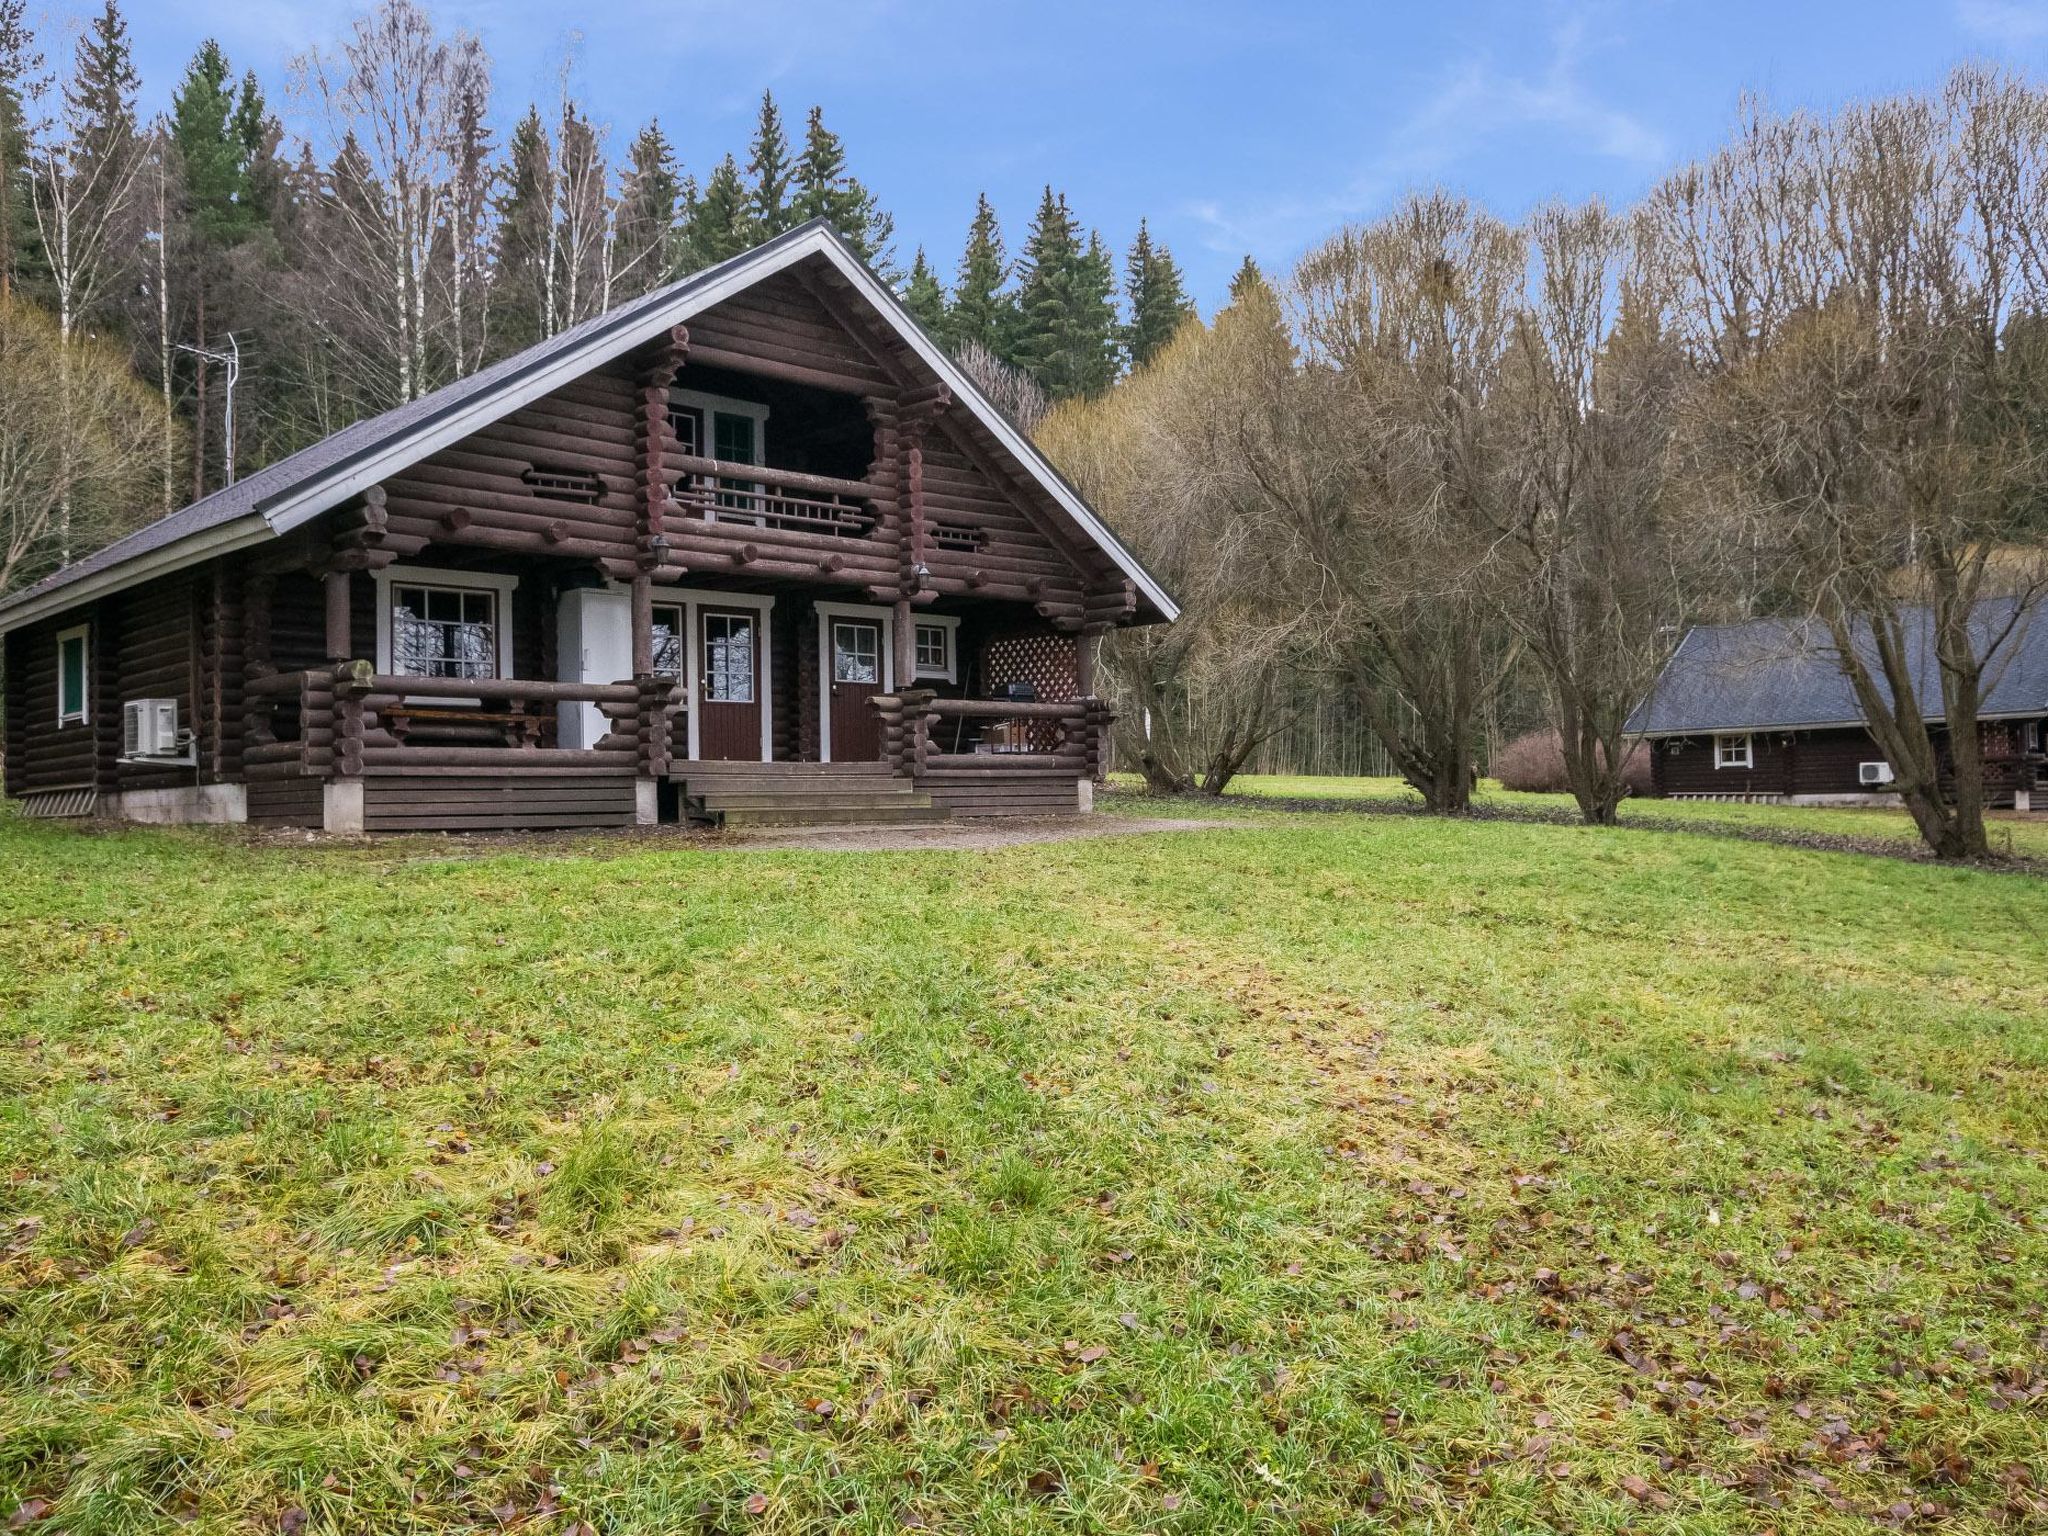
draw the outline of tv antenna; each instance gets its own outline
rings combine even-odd
[[[226,350],[216,350],[183,343],[178,344],[178,350],[222,365],[225,369],[225,399],[223,432],[224,486],[231,486],[235,481],[235,452],[234,409],[235,391],[240,371],[239,347],[233,332],[226,333]]]

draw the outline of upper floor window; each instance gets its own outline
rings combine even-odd
[[[60,632],[56,638],[58,718],[59,725],[87,722],[89,710],[89,626],[81,625]]]
[[[1717,769],[1749,769],[1753,767],[1752,737],[1748,732],[1717,735],[1715,739],[1715,765]]]

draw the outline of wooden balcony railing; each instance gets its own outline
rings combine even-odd
[[[666,463],[683,471],[674,498],[686,515],[710,521],[855,539],[867,537],[877,525],[871,504],[872,490],[866,483],[748,464],[670,454]]]
[[[250,778],[354,776],[367,768],[428,767],[624,768],[656,777],[668,770],[680,693],[674,679],[655,676],[615,683],[567,683],[525,679],[481,679],[377,674],[366,661],[246,679],[244,759]],[[551,747],[557,705],[593,703],[613,725],[591,749]]]
[[[1077,777],[1097,778],[1105,765],[1107,729],[1114,716],[1100,699],[1090,697],[1057,702],[1029,703],[938,698],[931,690],[906,690],[872,700],[883,719],[883,755],[901,774],[914,778],[931,772],[968,771],[996,774],[1052,768],[1070,771]],[[990,727],[1018,726],[1009,739],[1029,743],[1020,748],[989,742]],[[967,729],[976,731],[975,745],[964,750]],[[1053,737],[1041,747],[1036,739],[1049,726]]]

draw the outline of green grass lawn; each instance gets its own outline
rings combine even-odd
[[[0,1518],[30,1532],[797,1531],[1720,1531],[2015,1530],[2048,1518],[2048,881],[1686,834],[1224,809],[1242,826],[976,853],[769,853],[665,844],[254,846],[221,835],[0,824]]]

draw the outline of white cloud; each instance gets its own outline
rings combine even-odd
[[[1956,16],[1965,29],[2005,49],[2024,50],[2048,40],[2048,4],[2037,0],[1957,0]]]
[[[1190,205],[1185,211],[1208,231],[1204,243],[1231,255],[1247,251],[1267,261],[1281,259],[1336,221],[1368,211],[1407,188],[1445,178],[1462,160],[1513,133],[1544,128],[1596,155],[1646,168],[1668,159],[1667,141],[1652,125],[1601,99],[1580,73],[1586,45],[1584,12],[1563,15],[1548,32],[1548,55],[1539,72],[1502,71],[1489,54],[1470,57],[1448,72],[1348,184],[1320,196],[1272,200],[1255,207],[1232,209],[1210,200]]]

